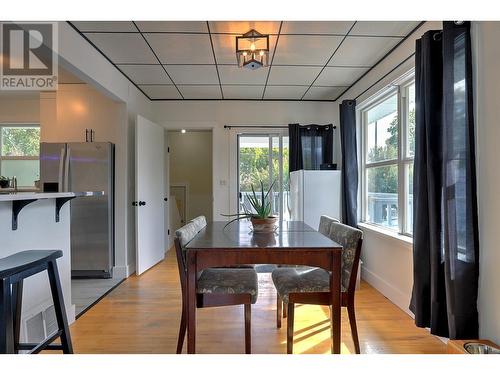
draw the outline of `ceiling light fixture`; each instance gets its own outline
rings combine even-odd
[[[186,131],[187,130],[183,129],[181,131],[182,134],[186,133]]]
[[[245,67],[251,69],[257,69],[268,65],[269,47],[269,35],[264,35],[253,29],[242,35],[236,37],[236,54],[239,67]]]

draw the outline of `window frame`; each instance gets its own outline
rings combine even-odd
[[[2,153],[2,128],[36,128],[40,129],[40,124],[32,122],[28,123],[18,123],[4,122],[0,122],[0,177],[2,174],[1,168],[3,160],[39,160],[41,155],[33,156],[4,156]],[[21,188],[34,188],[35,186],[34,184],[31,186],[18,186]],[[8,177],[10,176],[5,176]]]
[[[358,113],[359,124],[361,131],[361,169],[360,173],[361,189],[361,222],[373,226],[381,228],[385,231],[390,231],[405,236],[412,237],[411,228],[408,227],[408,216],[406,204],[406,198],[408,193],[409,177],[406,172],[408,167],[414,162],[414,155],[409,155],[408,150],[408,133],[409,125],[408,120],[409,108],[408,95],[409,89],[415,82],[414,72],[412,71],[401,77],[370,98],[365,101],[359,106]],[[398,196],[398,226],[397,230],[367,220],[367,211],[368,194],[367,173],[369,169],[377,167],[393,166],[396,165],[398,170],[398,188],[397,192]],[[398,153],[397,158],[387,160],[371,162],[367,161],[368,142],[367,141],[367,112],[383,102],[395,94],[397,95],[398,140]]]

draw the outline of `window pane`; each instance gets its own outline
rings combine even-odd
[[[413,163],[411,163],[406,165],[405,171],[406,175],[406,184],[407,182],[405,203],[406,207],[406,225],[405,232],[412,234],[413,232]]]
[[[1,147],[1,154],[4,156],[39,156],[40,132],[40,127],[1,127],[1,138],[2,142]]]
[[[391,166],[376,167],[367,169],[367,221],[393,229],[398,230],[398,169],[397,165],[389,165]]]
[[[13,178],[11,177],[16,176],[18,185],[20,187],[31,187],[35,186],[34,181],[39,179],[39,160],[2,160],[0,166],[1,174],[6,177]]]
[[[385,160],[394,159],[398,158],[398,132],[397,93],[369,110],[365,113],[366,119],[367,152],[366,159],[368,163]]]
[[[407,109],[408,107],[407,121],[406,122],[408,127],[407,130],[406,148],[407,152],[407,156],[414,156],[415,140],[415,84],[411,84],[407,89]]]

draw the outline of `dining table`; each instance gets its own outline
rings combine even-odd
[[[196,290],[197,274],[207,268],[222,267],[253,264],[265,264],[321,267],[330,272],[331,314],[331,353],[340,355],[341,337],[341,270],[342,246],[317,231],[302,221],[279,221],[274,232],[253,232],[250,222],[246,220],[239,220],[229,224],[225,221],[218,221],[210,222],[186,245],[187,257],[187,319],[188,353],[192,354],[196,352]]]

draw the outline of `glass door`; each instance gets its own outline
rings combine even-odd
[[[280,134],[242,134],[238,136],[238,208],[239,212],[245,212],[245,209],[251,210],[251,206],[247,196],[252,195],[252,186],[254,187],[257,197],[261,199],[261,181],[264,188],[264,193],[266,193],[272,184],[271,199],[271,206],[273,215],[277,216],[282,220],[289,220],[290,216],[289,203],[289,181],[288,158],[288,136],[284,136]]]

